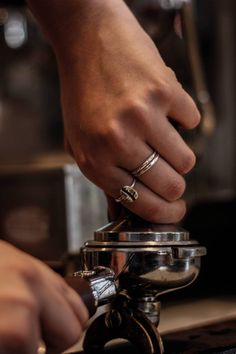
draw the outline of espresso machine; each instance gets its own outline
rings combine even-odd
[[[104,347],[108,342],[120,338],[124,339],[136,346],[142,354],[163,354],[164,348],[161,337],[158,331],[158,326],[160,318],[160,300],[162,295],[188,286],[196,279],[199,273],[202,256],[206,255],[206,248],[199,245],[197,241],[191,240],[188,232],[177,225],[168,225],[152,224],[132,215],[128,215],[95,231],[93,240],[87,241],[81,249],[80,255],[81,259],[81,270],[74,273],[73,277],[66,277],[67,281],[82,297],[89,310],[91,316],[95,313],[98,305],[109,304],[105,311],[93,320],[87,330],[83,343],[84,352],[90,354],[103,352]]]
[[[45,261],[55,269],[60,269],[70,285],[76,289],[83,298],[89,310],[91,319],[83,341],[84,351],[88,353],[100,352],[113,339],[122,338],[131,342],[140,353],[162,353],[165,347],[165,353],[193,353],[179,344],[178,350],[169,350],[169,343],[163,335],[163,343],[159,333],[161,313],[161,304],[165,305],[165,297],[173,292],[174,297],[183,296],[199,282],[193,283],[199,273],[201,261],[209,260],[202,268],[205,273],[205,285],[214,282],[217,291],[225,286],[219,286],[218,275],[225,264],[224,279],[229,278],[228,284],[233,284],[231,271],[234,257],[234,248],[221,240],[227,228],[218,229],[219,222],[222,218],[223,210],[212,215],[212,223],[215,227],[213,234],[219,233],[219,238],[215,237],[212,243],[211,232],[207,229],[210,206],[200,205],[201,213],[197,212],[184,222],[183,229],[176,225],[154,225],[128,215],[94,232],[94,238],[90,237],[90,230],[84,230],[84,225],[90,225],[91,216],[98,212],[94,207],[94,197],[96,193],[92,191],[91,203],[84,208],[82,196],[87,195],[88,185],[83,189],[81,194],[77,193],[77,187],[84,184],[78,171],[65,167],[64,163],[58,167],[47,170],[45,183],[45,171],[29,171],[19,171],[10,174],[14,184],[14,190],[9,182],[9,172],[2,174],[1,181],[1,191],[5,198],[3,220],[7,221],[9,240],[18,246]],[[196,30],[193,26],[193,1],[179,0],[128,0],[126,1],[148,33],[159,47],[166,46],[165,40],[173,26],[176,17],[179,13],[183,22],[183,31],[190,68],[184,65],[181,57],[179,68],[184,67],[184,74],[191,71],[193,80],[190,85],[185,76],[182,80],[188,90],[194,97],[203,115],[202,123],[195,133],[186,137],[199,159],[195,171],[190,177],[187,198],[190,206],[221,189],[226,176],[230,175],[233,150],[223,140],[222,130],[217,129],[219,136],[209,148],[209,142],[217,124],[214,114],[210,95],[207,89],[196,41]],[[226,353],[232,353],[230,345],[236,347],[235,341],[225,341],[229,332],[236,339],[236,326],[223,324],[205,331],[210,335],[214,335],[212,348],[221,347],[224,336]],[[221,87],[215,100],[216,106],[222,105],[223,118],[232,117],[232,123],[228,122],[227,139],[232,142],[232,124],[234,116],[230,110],[226,111],[229,94],[233,94],[233,90],[226,91],[224,101],[225,79],[224,72],[220,84],[212,80],[215,89]],[[197,329],[185,338],[180,333],[169,335],[171,341],[178,336],[180,340],[192,342],[195,347],[194,353],[212,353],[217,351],[205,351],[206,343],[199,348],[197,341],[202,329]],[[25,234],[25,225],[32,225],[34,230],[42,230],[37,239],[22,240],[19,225]],[[18,198],[18,205],[23,212],[15,213],[8,198],[11,194]],[[35,137],[27,149],[35,155],[42,148]],[[16,8],[24,2],[20,0],[1,0],[1,6],[8,6],[11,2]],[[174,56],[172,47],[164,58],[178,62],[178,50]],[[35,191],[28,194],[28,190],[22,189],[19,202],[19,180],[23,186],[27,175],[27,188]],[[224,49],[219,52],[226,56],[231,43],[223,39]],[[60,195],[60,208],[56,209],[51,187],[56,196]],[[42,86],[42,92],[50,85],[48,71],[43,69],[48,84]],[[51,63],[51,58],[46,58],[37,52],[33,56]],[[200,246],[192,237],[207,245],[208,257],[203,257],[206,253],[206,248]],[[222,146],[229,148],[226,162]],[[211,157],[220,155],[225,164],[221,165],[219,160]],[[219,252],[212,252],[212,247],[219,243]],[[52,111],[47,123],[59,113]],[[19,114],[24,118],[33,115],[31,112]],[[85,214],[81,221],[77,219],[81,211]],[[215,56],[210,64],[212,71],[215,64]],[[19,21],[25,31],[25,21]],[[221,335],[218,345],[215,335]],[[28,40],[32,39],[32,30],[28,35]],[[69,252],[69,257],[64,257],[65,251]],[[55,105],[50,101],[47,108]],[[22,150],[20,158],[26,153]],[[51,224],[51,215],[55,216]],[[22,43],[22,50],[27,49]],[[16,135],[21,136],[16,128]],[[79,245],[84,244],[79,252]],[[228,80],[232,77],[229,71]],[[46,53],[44,45],[42,53]],[[62,238],[58,244],[58,236]],[[174,290],[186,288],[178,292]],[[38,228],[39,220],[42,227]],[[79,234],[84,237],[78,239]],[[9,152],[9,140],[7,146]]]

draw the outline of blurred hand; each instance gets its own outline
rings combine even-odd
[[[181,198],[185,189],[185,183],[183,175],[191,170],[195,163],[195,156],[172,125],[172,121],[188,129],[193,129],[199,122],[199,113],[191,97],[184,91],[172,70],[166,66],[154,44],[140,26],[122,0],[78,1],[69,0],[64,6],[65,16],[61,15],[59,9],[62,4],[57,7],[55,18],[61,25],[50,28],[53,18],[45,23],[44,19],[40,17],[43,26],[54,47],[58,60],[61,82],[61,91],[66,141],[69,149],[84,174],[112,198],[119,198],[121,187],[132,184],[133,178],[130,172],[135,169],[152,154],[155,149],[160,155],[158,162],[147,172],[139,177],[135,187],[139,195],[138,199],[133,203],[121,202],[124,206],[143,218],[153,222],[167,223],[178,222],[186,212],[185,203]],[[69,14],[73,7],[73,17]]]
[[[55,273],[44,264],[30,256],[20,251],[3,241],[0,241],[0,317],[0,353],[7,354],[29,354],[36,353],[40,340],[43,339],[47,347],[47,353],[60,353],[67,348],[74,344],[80,337],[88,319],[87,309],[80,298],[64,281],[60,276]]]

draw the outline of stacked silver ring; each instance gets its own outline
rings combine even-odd
[[[155,150],[140,166],[131,172],[131,173],[134,177],[138,177],[142,175],[146,172],[157,162],[159,158],[159,155]]]
[[[114,200],[117,202],[127,202],[131,203],[138,199],[138,193],[134,188],[136,182],[135,178],[130,186],[126,185],[121,188],[120,191],[120,196]],[[157,162],[159,158],[159,155],[155,150],[140,166],[131,172],[131,174],[135,177],[138,177],[142,175],[146,172]]]

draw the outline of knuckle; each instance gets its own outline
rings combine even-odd
[[[189,151],[182,159],[181,163],[179,167],[178,172],[181,174],[185,174],[189,172],[195,165],[196,161],[196,157],[192,151]]]
[[[114,122],[108,126],[107,129],[104,139],[106,140],[107,147],[112,147],[115,149],[123,149],[124,147],[127,143],[127,139],[123,129],[122,128],[119,124],[118,122]]]
[[[133,114],[139,116],[141,115],[142,117],[142,113],[144,109],[144,105],[143,103],[138,97],[134,98],[135,97],[130,97],[128,98],[127,98],[124,104],[124,113],[128,113],[128,115]]]
[[[98,172],[99,162],[100,156],[101,156],[99,147],[96,146],[94,149],[95,152],[96,150],[96,154],[92,153],[91,150],[89,150],[81,156],[76,157],[76,161],[81,171],[87,178],[91,180],[95,174],[96,173]]]
[[[156,85],[156,95],[159,102],[169,106],[175,93],[175,86],[181,86],[181,85],[177,80],[175,73],[170,67],[166,67],[165,74],[165,75],[162,79],[158,78],[158,81]]]
[[[84,159],[76,159],[77,162],[79,166],[81,171],[82,171],[84,175],[86,175],[91,171],[92,167],[92,165],[90,159],[87,157],[82,158]]]
[[[186,186],[184,179],[177,178],[174,180],[167,186],[166,195],[167,200],[172,201],[174,201],[180,198],[183,194],[185,190]]]
[[[169,84],[167,82],[163,81],[157,85],[155,89],[155,93],[157,100],[160,104],[169,104],[171,100],[172,95],[172,91]]]
[[[145,100],[137,98],[128,98],[130,99],[126,99],[126,101],[124,104],[123,109],[121,115],[124,119],[123,120],[124,124],[127,125],[127,121],[133,123],[137,124],[142,123],[140,124],[145,125],[147,124],[148,112],[148,107],[146,103],[145,104]]]
[[[83,174],[88,180],[92,182],[99,187],[104,189],[104,179],[107,175],[107,164],[105,167],[104,163],[104,159],[101,163],[100,157],[97,154],[97,161],[93,161],[93,159],[88,158],[86,161],[86,159],[81,163],[82,162],[79,163],[77,162],[80,169]],[[102,162],[104,167],[102,170],[100,167]]]

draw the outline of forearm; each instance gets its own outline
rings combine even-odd
[[[117,17],[121,16],[124,22],[126,16],[133,17],[125,4],[123,0],[66,0],[68,1],[60,0],[27,0],[27,4],[38,21],[47,38],[51,43],[57,53],[59,52],[60,55],[78,53],[78,46],[83,47],[86,38],[90,39],[94,36],[96,31],[103,26],[107,26],[113,17],[114,14]]]

